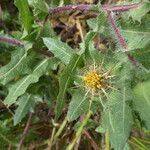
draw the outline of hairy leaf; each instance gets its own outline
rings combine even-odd
[[[150,2],[147,1],[146,3],[146,1],[142,3],[142,5],[137,8],[135,9],[137,10],[130,10],[129,12],[125,12],[127,13],[123,15],[126,15],[124,17],[128,18],[131,17],[133,17],[131,18],[135,21],[137,21],[141,22],[141,20],[150,10]],[[142,2],[139,0],[134,0],[131,2],[135,3]]]
[[[149,39],[150,35],[150,32],[146,31],[139,30],[138,32],[138,30],[126,29],[125,30],[121,30],[123,34],[123,35],[127,41],[129,51],[130,50],[136,49],[143,48],[149,44],[150,42],[150,37]]]
[[[118,25],[118,21],[116,24],[118,28],[122,34],[122,35],[125,39],[127,43],[127,46],[128,50],[132,50],[147,47],[150,42],[150,32],[149,28],[147,24],[148,24],[148,22],[144,20],[141,24],[136,24],[132,22],[130,23],[125,23],[128,21],[124,21],[121,25],[121,29]],[[109,37],[111,34],[115,39],[116,37],[114,36],[116,36],[112,28],[111,28],[107,26],[101,26],[101,30],[98,31],[104,35],[104,36]],[[88,19],[88,25],[94,30],[96,27],[96,21],[98,20],[94,19],[90,19],[89,21]],[[113,34],[111,33],[110,35],[110,28],[113,32]],[[115,17],[114,20],[116,21]]]
[[[60,59],[64,64],[68,64],[72,55],[74,52],[74,50],[65,43],[62,42],[56,39],[50,38],[43,38],[44,43],[47,47],[49,50],[50,51],[54,54],[55,57]]]
[[[150,107],[150,81],[145,81],[145,82],[137,84],[134,89],[134,97],[135,95],[133,102],[135,109],[136,110],[138,111],[140,116],[143,121],[145,121],[145,125],[149,130],[150,128],[150,115],[149,111]]]
[[[68,88],[69,87],[72,85],[73,81],[73,76],[75,72],[76,69],[81,61],[82,57],[82,55],[73,55],[73,56],[69,64],[63,72],[61,76],[60,75],[59,84],[59,91],[57,99],[56,108],[56,118],[58,118],[61,114],[64,104],[65,103],[64,98],[66,91]]]
[[[86,94],[85,91],[84,91],[80,89],[78,90],[77,90],[73,93],[71,101],[69,105],[67,116],[68,120],[71,121],[75,120],[76,119],[81,115],[87,112],[89,107],[89,99],[88,99]]]
[[[30,84],[38,82],[39,79],[42,75],[46,73],[48,65],[49,65],[49,59],[45,59],[37,65],[33,71],[32,74],[26,76],[17,81],[9,87],[9,93],[6,98],[5,97],[4,103],[9,106],[12,105],[16,101],[18,97],[25,93],[26,90]]]
[[[25,116],[29,111],[33,112],[33,110],[37,102],[42,102],[41,98],[37,96],[32,95],[27,93],[25,93],[25,94],[21,96],[18,100],[17,104],[19,105],[15,112],[14,121],[14,125],[17,125]]]
[[[125,88],[123,88],[123,93],[116,92],[112,92],[109,96],[108,101],[106,104],[106,108],[103,113],[102,116],[102,127],[106,130],[104,131],[108,131],[110,135],[110,139],[112,147],[116,150],[120,150],[124,149],[126,143],[130,133],[132,124],[132,116],[130,107],[126,104],[126,103],[128,99],[128,93],[127,93]]]
[[[134,50],[132,54],[134,55],[134,56],[145,68],[150,69],[150,49],[148,45],[147,47],[146,47],[143,49],[139,49],[135,51]]]

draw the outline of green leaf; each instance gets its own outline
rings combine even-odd
[[[141,118],[141,121],[142,119],[145,123],[146,129],[147,127],[150,131],[150,115],[149,111],[150,107],[150,80],[148,81],[146,81],[142,83],[137,84],[134,89],[133,88],[135,99],[134,97],[133,104],[134,106],[136,111],[138,111]]]
[[[127,42],[128,50],[131,50],[143,48],[149,45],[150,41],[150,32],[148,24],[149,24],[148,21],[146,21],[149,17],[147,19],[145,18],[141,24],[136,24],[133,22],[130,23],[125,20],[121,24],[121,28],[117,27],[121,30],[120,31]],[[100,33],[107,37],[113,36],[115,35],[110,34],[110,27],[108,27],[108,25],[103,26],[103,24],[100,28],[99,33]],[[96,22],[99,21],[96,19],[89,19],[88,21],[88,25],[89,25],[91,29],[95,30],[95,29],[97,26]],[[117,24],[119,24],[118,22]]]
[[[12,135],[11,137],[12,133],[10,129],[11,128],[7,126],[7,123],[9,120],[5,118],[5,120],[4,121],[0,121],[0,149],[5,149],[4,146],[5,148],[8,144],[15,145],[16,145],[15,140],[15,138],[12,139]]]
[[[150,35],[150,32],[146,31],[142,31],[141,29],[139,30],[128,29],[125,29],[121,30],[123,35],[127,41],[129,51],[130,50],[136,49],[143,48],[149,44],[150,42],[150,37],[149,39]]]
[[[134,50],[132,54],[145,68],[150,69],[150,49],[148,45],[147,47],[146,47],[143,49],[139,49],[135,51]]]
[[[48,8],[49,10],[48,6],[44,0],[33,0],[33,4],[34,10],[33,9],[34,15],[34,16],[38,16],[39,18],[43,18],[44,19],[48,13]]]
[[[72,95],[72,98],[70,103],[69,106],[68,110],[67,117],[69,121],[72,121],[76,119],[81,115],[87,112],[89,108],[89,100],[86,94],[86,92],[81,89],[76,90]]]
[[[23,94],[24,94],[26,90],[30,84],[38,82],[39,78],[44,74],[46,73],[48,65],[49,65],[49,59],[45,59],[39,63],[35,68],[32,73],[32,74],[26,76],[15,82],[14,84],[10,85],[9,89],[9,93],[6,98],[5,97],[4,103],[9,106],[16,102],[17,98]]]
[[[126,92],[126,88],[123,88],[123,92],[122,93],[116,92],[112,92],[109,96],[108,100],[106,104],[106,109],[104,109],[104,111],[102,115],[102,126],[105,130],[109,132],[111,144],[114,149],[116,150],[120,150],[124,149],[126,143],[130,133],[132,124],[132,116],[130,107],[128,106],[126,102],[128,101],[129,97],[128,98],[128,93]]]
[[[14,125],[17,125],[25,116],[30,110],[32,113],[37,102],[42,102],[41,98],[37,96],[32,95],[27,93],[25,93],[25,94],[21,96],[18,100],[17,104],[19,105],[15,112],[14,119]]]
[[[6,84],[13,79],[19,75],[21,75],[29,73],[31,71],[28,66],[31,61],[31,56],[27,56],[27,52],[23,49],[25,48],[19,48],[12,52],[11,61],[6,65],[0,68],[0,83],[4,84],[4,85]]]
[[[50,38],[43,38],[44,43],[47,47],[49,50],[50,51],[54,54],[55,57],[61,60],[64,64],[68,64],[72,55],[74,52],[74,50],[65,43],[62,42],[56,39]]]
[[[32,19],[33,21],[32,15],[29,8],[28,1],[26,0],[15,0],[15,4],[17,7],[19,11],[22,22],[25,29],[29,34],[31,32],[32,24]]]
[[[91,31],[87,33],[85,38],[84,42],[80,44],[81,52],[81,53],[85,53],[88,57],[89,53],[89,46],[92,40],[96,35],[97,33],[93,31]]]
[[[141,22],[141,20],[150,10],[150,2],[146,1],[148,2],[143,2],[142,5],[137,8],[133,10],[131,10],[127,12],[124,14],[126,16],[123,16],[127,18],[131,17],[133,17],[131,18],[135,21],[137,21]],[[135,3],[142,2],[139,0],[134,0],[131,2]]]
[[[63,72],[61,76],[60,75],[59,84],[59,91],[57,99],[56,108],[56,112],[55,110],[56,116],[57,120],[60,115],[61,115],[64,104],[65,103],[64,98],[66,92],[68,88],[72,85],[73,81],[73,77],[76,69],[80,63],[82,59],[82,55],[73,55],[73,56],[69,64]]]
[[[44,0],[34,0],[34,5],[37,13],[42,12],[48,13],[48,7]]]

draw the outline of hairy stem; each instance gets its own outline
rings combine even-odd
[[[20,46],[24,44],[20,41],[15,39],[2,36],[0,36],[0,41],[2,42],[6,42],[6,43],[15,45]]]
[[[117,39],[122,48],[127,49],[127,44],[124,38],[125,37],[123,37],[121,32],[117,26],[117,25],[114,18],[113,17],[113,12],[108,12],[108,18],[110,25],[112,29],[115,33],[117,37]]]
[[[116,35],[118,41],[122,48],[125,49],[125,53],[127,54],[128,58],[133,65],[136,66],[140,64],[134,59],[135,58],[126,51],[128,51],[127,44],[125,39],[122,35],[121,31],[120,30],[117,26],[115,19],[113,17],[113,12],[109,12],[108,10],[108,17],[109,23],[112,29]]]
[[[61,6],[54,8],[49,9],[49,14],[53,14],[62,12],[67,11],[75,11],[73,10],[85,11],[89,10],[93,11],[97,11],[98,10],[94,10],[91,8],[97,5],[89,5],[83,4],[81,5],[71,5]],[[125,5],[118,5],[114,6],[110,5],[103,5],[102,8],[106,11],[121,11],[119,12],[127,11],[131,9],[134,9],[142,5],[144,3],[135,3],[137,4]]]

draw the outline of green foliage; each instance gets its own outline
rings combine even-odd
[[[64,64],[68,64],[72,55],[74,52],[74,50],[66,44],[56,39],[49,38],[45,38],[43,39],[44,43],[48,48],[55,56],[55,57],[60,59]]]
[[[40,98],[41,97],[36,96],[26,93],[19,98],[17,103],[18,107],[15,112],[14,121],[14,125],[17,125],[25,116],[30,110],[32,113],[37,102],[42,102]]]
[[[139,114],[141,118],[144,122],[145,123],[145,127],[150,130],[150,116],[149,112],[150,106],[150,91],[149,93],[150,87],[150,81],[146,81],[142,83],[139,83],[135,86],[134,91],[134,95],[133,104],[135,108],[136,111],[140,113]]]
[[[68,114],[67,115],[69,121],[72,121],[76,119],[81,115],[85,113],[87,113],[89,106],[89,97],[88,99],[87,94],[84,93],[86,92],[80,89],[78,90],[76,90],[72,95],[72,99],[69,106],[68,110]]]
[[[30,33],[32,28],[32,24],[33,18],[29,8],[28,1],[26,0],[16,0],[15,3],[19,11],[21,19],[23,23],[23,26],[26,31],[26,32]]]
[[[32,73],[26,76],[25,76],[17,81],[13,84],[9,86],[9,93],[6,98],[5,97],[4,103],[9,106],[13,104],[17,99],[18,97],[25,93],[25,92],[30,84],[38,82],[39,78],[44,74],[46,73],[49,62],[49,59],[45,59],[39,63],[34,69]]]
[[[129,17],[127,18],[131,17],[133,17],[131,18],[135,21],[137,21],[141,22],[141,20],[150,10],[150,2],[148,1],[144,1],[142,5],[136,9],[136,13],[134,10],[130,10],[130,11],[125,13],[125,17]],[[132,2],[136,3],[141,2],[140,0],[133,0]]]
[[[150,105],[150,96],[149,92],[150,88],[150,53],[149,46],[150,42],[149,17],[149,2],[143,2],[139,7],[129,11],[121,11],[125,7],[104,5],[118,10],[119,7],[118,16],[114,10],[112,18],[121,35],[117,37],[117,31],[108,19],[108,12],[103,10],[101,4],[93,5],[87,5],[73,6],[74,10],[64,10],[72,7],[63,5],[73,2],[69,0],[15,0],[15,6],[7,6],[5,1],[2,1],[2,10],[0,10],[0,34],[0,115],[0,149],[17,149],[18,143],[22,142],[22,149],[46,149],[44,148],[55,149],[58,145],[58,149],[67,149],[73,149],[75,144],[79,141],[79,149],[97,149],[104,149],[125,150],[147,148],[148,142],[144,138],[149,138],[148,133],[150,129],[150,117],[149,113]],[[128,52],[124,52],[123,46],[118,50],[118,46],[121,46],[121,42],[115,41],[115,37],[120,38],[122,35],[125,40]],[[50,10],[56,14],[49,14],[49,9],[59,6],[65,6]],[[78,8],[85,8],[90,10],[75,12]],[[33,114],[32,119],[28,121],[28,115],[31,111]],[[11,40],[6,38],[13,35],[14,45]],[[22,43],[22,45],[15,44],[15,40]],[[86,78],[88,73],[92,74],[88,79]],[[92,16],[96,18],[84,20]],[[140,141],[132,141],[133,137]],[[94,86],[94,88],[89,85],[88,82]],[[135,0],[131,3],[140,2]],[[10,13],[14,11],[14,15]]]
[[[82,59],[82,55],[73,55],[73,56],[67,67],[65,68],[60,77],[59,82],[59,91],[57,99],[56,108],[56,118],[57,118],[61,115],[64,104],[65,103],[64,98],[65,94],[67,90],[73,83],[73,79],[76,69],[81,63]]]
[[[130,20],[130,18],[126,17],[123,16],[120,22],[118,20],[117,22],[117,26],[121,24],[120,32],[121,32],[127,42],[128,48],[128,50],[132,50],[137,49],[144,48],[149,45],[150,41],[150,31],[148,25],[149,24],[148,21],[149,15],[146,14],[143,18],[142,22],[141,23]],[[111,36],[112,28],[109,27],[105,20],[106,20],[106,16],[102,16],[103,19],[102,20],[103,23],[101,23],[100,29],[97,31],[107,37],[109,37]],[[95,22],[99,20],[97,19],[89,19],[87,22],[91,29],[92,27],[93,31],[96,27],[97,29],[97,24]],[[113,36],[115,36],[114,34],[113,32]],[[134,9],[133,11],[135,12]]]
[[[31,56],[27,56],[27,53],[23,47],[21,48],[19,48],[12,52],[11,61],[6,65],[0,68],[0,83],[4,84],[4,85],[13,79],[17,76],[29,73],[31,71],[28,65],[29,65],[29,64],[33,58]]]
[[[122,92],[123,93],[117,92],[113,92],[109,95],[108,100],[108,102],[106,103],[102,117],[102,126],[105,130],[109,132],[110,136],[111,143],[113,148],[117,150],[125,149],[124,148],[130,133],[133,121],[132,118],[131,108],[129,107],[127,103],[128,99],[128,94],[126,90],[126,88],[124,88]]]

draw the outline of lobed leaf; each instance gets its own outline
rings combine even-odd
[[[143,4],[137,8],[135,9],[137,10],[131,10],[125,13],[124,16],[125,17],[127,18],[132,17],[132,19],[135,21],[139,21],[140,23],[142,19],[150,10],[150,2],[146,1],[144,2],[143,3]],[[142,2],[139,0],[134,0],[131,2],[135,3]]]
[[[14,119],[14,125],[17,125],[25,116],[30,110],[32,113],[35,106],[37,103],[38,102],[42,102],[41,98],[37,96],[32,95],[27,93],[25,93],[25,94],[21,96],[18,100],[17,105],[18,103],[18,107],[15,112]]]
[[[30,84],[38,82],[39,78],[44,74],[46,73],[48,65],[49,65],[49,59],[45,59],[39,63],[33,71],[32,74],[26,76],[17,81],[9,87],[9,93],[6,98],[5,97],[4,104],[5,104],[9,106],[16,102],[17,98],[23,94],[24,94],[26,90]]]
[[[105,109],[102,115],[102,126],[105,130],[109,132],[111,144],[114,149],[116,150],[120,150],[124,149],[125,146],[131,130],[133,120],[132,117],[131,109],[127,104],[126,102],[128,101],[128,92],[127,94],[126,89],[125,86],[123,89],[123,93],[116,92],[112,92],[109,96],[108,101],[106,104],[106,111]]]
[[[89,108],[89,100],[85,92],[86,91],[84,91],[80,89],[78,90],[77,90],[73,93],[71,101],[69,105],[67,116],[68,120],[71,121],[75,120],[76,119],[81,115],[87,112]]]
[[[20,75],[26,74],[30,72],[31,71],[29,67],[28,66],[31,61],[32,57],[31,56],[27,56],[27,52],[23,49],[25,48],[20,48],[16,49],[16,50],[12,52],[11,61],[6,65],[0,68],[0,83],[4,84],[4,85],[6,84],[17,76]]]
[[[74,51],[74,50],[65,43],[62,42],[56,39],[50,38],[43,38],[44,43],[47,47],[49,50],[50,51],[54,54],[55,57],[61,60],[64,64],[68,64],[72,55],[73,55]]]

